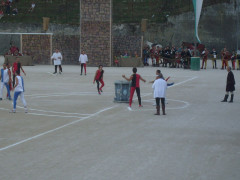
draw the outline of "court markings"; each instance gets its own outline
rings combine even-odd
[[[66,124],[58,127],[56,128],[42,133],[26,139],[10,145],[6,146],[2,148],[0,148],[0,152],[16,146],[24,143],[38,138],[51,133],[64,128],[77,123],[93,117],[101,113],[112,109],[118,106],[119,105],[113,105],[115,106],[108,107],[101,110],[95,113],[89,115],[85,117],[79,118],[79,119]],[[189,79],[188,79],[175,84],[173,85],[168,88],[180,85],[185,83],[189,81],[191,81],[199,77],[194,77]],[[31,113],[34,115],[45,115],[47,114],[43,114]],[[152,95],[152,93],[148,93],[143,96],[147,96]],[[0,109],[3,110],[7,110],[9,109],[1,108]],[[64,93],[65,95],[67,94],[65,93]],[[50,95],[47,96],[50,97]],[[45,110],[40,110],[43,111]]]
[[[58,127],[54,129],[47,131],[32,137],[26,139],[10,145],[6,146],[2,148],[0,148],[0,152],[16,146],[32,140],[51,133],[64,128],[77,123],[93,117],[101,113],[112,109],[118,106],[116,105],[114,106],[108,107],[101,110],[97,112],[86,117],[81,118],[77,120],[66,124]]]
[[[166,106],[166,110],[177,110],[186,108],[191,104],[185,101],[180,100],[168,99],[167,100],[167,101],[179,102],[183,104],[183,105],[175,107],[168,107],[168,103]],[[143,102],[149,102],[151,103],[151,105],[148,104],[148,105],[145,106],[144,104],[144,107],[144,108],[139,109],[133,109],[132,107],[132,111],[151,111],[155,110],[154,107],[156,107],[157,106],[152,105],[152,104],[153,103],[155,102],[155,99],[151,99],[147,100],[143,100]],[[145,108],[146,106],[148,106],[146,107],[153,106],[153,108],[150,109]]]

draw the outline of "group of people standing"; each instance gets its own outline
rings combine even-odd
[[[55,74],[57,73],[57,69],[59,66],[59,74],[61,74],[63,70],[62,69],[62,63],[63,57],[61,53],[57,47],[55,50],[55,51],[51,57],[51,59],[53,62],[55,69],[56,70],[52,73]],[[86,72],[86,67],[88,60],[87,54],[86,56],[84,49],[80,55],[79,60],[79,62],[81,66],[81,71],[80,75],[82,75],[83,71],[83,67],[84,69],[85,75],[88,75],[86,74],[87,70]]]
[[[161,102],[163,115],[166,115],[165,108],[165,98],[167,86],[167,83],[162,74],[160,70],[157,70],[156,73],[156,78],[155,80],[150,82],[151,83],[153,83],[152,87],[154,90],[154,96],[156,103],[156,107],[157,113],[156,111],[155,115],[160,115],[160,100]],[[146,82],[147,81],[140,76],[142,75],[137,74],[137,68],[134,67],[132,70],[133,74],[128,78],[124,75],[122,75],[123,78],[128,81],[131,81],[131,85],[129,101],[129,105],[128,109],[131,111],[132,110],[131,105],[132,107],[132,101],[135,90],[136,91],[138,99],[139,107],[143,107],[141,102],[140,87],[140,80],[144,82]]]
[[[0,80],[1,78],[1,83],[0,100],[2,100],[4,86],[7,90],[7,99],[12,100],[11,95],[11,91],[14,91],[13,102],[13,108],[11,112],[15,113],[16,111],[16,106],[19,95],[24,106],[26,114],[28,112],[27,105],[27,104],[24,97],[24,81],[21,75],[20,76],[20,71],[22,71],[26,76],[26,74],[22,67],[18,57],[16,57],[16,61],[13,63],[12,70],[13,76],[11,79],[11,69],[10,71],[11,65],[7,63],[5,64],[3,64],[3,68],[1,69]]]
[[[239,66],[240,64],[240,50],[239,48],[236,52],[234,51],[230,52],[226,49],[228,48],[224,48],[221,52],[221,62],[222,64],[221,69],[227,69],[228,65],[229,67],[229,62],[231,62],[231,69],[233,70],[238,69],[236,70],[240,70]],[[202,64],[201,69],[206,69],[207,65],[207,61],[209,56],[209,54],[212,60],[212,67],[213,69],[217,69],[217,57],[218,53],[214,47],[210,53],[207,48],[204,48],[204,49],[201,54],[202,58]]]
[[[189,69],[189,62],[193,52],[189,49],[182,46],[178,48],[179,47],[171,46],[173,47],[167,46],[164,48],[156,45],[151,48],[148,46],[146,46],[143,50],[143,62],[145,66],[149,66],[149,64],[152,64],[152,66],[157,66],[159,67],[161,63],[162,65],[162,67],[167,67],[169,64],[169,67],[173,68],[177,68],[182,67],[187,69],[188,67]]]
[[[145,66],[152,64],[152,66],[160,66],[161,63],[163,67],[167,67],[169,64],[169,67],[174,68],[178,67],[176,68],[182,67],[186,69],[190,68],[191,61],[191,57],[194,56],[194,50],[190,48],[184,48],[183,46],[177,47],[172,46],[172,47],[168,46],[164,48],[161,47],[156,45],[151,48],[147,45],[143,50],[143,62]],[[221,69],[226,69],[228,65],[229,67],[229,62],[231,62],[232,70],[236,70],[234,69],[240,70],[240,48],[236,51],[228,52],[227,48],[223,48],[223,49],[220,53],[222,65]],[[209,58],[212,60],[212,67],[213,69],[217,69],[217,59],[219,54],[218,53],[214,47],[210,52],[207,48],[205,48],[201,51],[200,55],[202,59],[202,62],[201,69],[206,69],[207,65],[207,62]]]

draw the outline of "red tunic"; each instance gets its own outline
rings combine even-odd
[[[97,74],[95,78],[95,80],[99,80],[102,79],[102,71],[98,70],[97,69]]]
[[[134,74],[131,76],[133,76],[132,83],[131,87],[140,87],[140,81],[139,83],[140,79],[140,75],[138,74],[136,74],[136,78],[134,78]]]

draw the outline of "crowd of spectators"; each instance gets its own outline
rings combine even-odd
[[[143,50],[143,62],[145,66],[149,66],[150,65],[154,66],[158,66],[162,65],[162,67],[181,68],[189,69],[191,64],[191,59],[194,55],[194,48],[186,47],[182,46],[178,47],[172,46],[163,47],[155,45],[152,45],[151,49],[150,47],[146,45]],[[201,57],[202,61],[201,69],[206,69],[207,65],[207,61],[210,60],[212,61],[212,67],[213,69],[217,69],[217,59],[221,59],[221,69],[225,69],[230,65],[231,65],[233,70],[238,69],[236,70],[240,70],[239,66],[240,64],[240,49],[236,51],[228,52],[227,48],[223,48],[219,54],[214,47],[212,50],[207,50],[209,49],[205,48],[201,50],[198,49],[196,52],[198,52],[200,57]]]
[[[150,48],[149,46],[145,46],[145,47],[143,50],[143,62],[145,66],[150,66],[148,65],[157,66],[163,65],[161,66],[166,67],[168,66],[172,68],[180,67],[189,68],[190,63],[190,59],[194,54],[194,53],[193,49],[188,48],[184,48],[183,46],[178,47],[172,46],[161,47],[161,46],[154,45]]]
[[[17,5],[19,1],[20,0],[1,0],[0,9],[0,19],[5,15],[13,15],[13,16],[17,15],[19,11],[18,10]],[[30,13],[34,11],[36,4],[35,6],[35,2],[32,2],[31,6],[30,7],[26,12],[29,12]],[[23,13],[25,13],[24,11]]]

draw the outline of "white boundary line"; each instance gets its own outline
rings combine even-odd
[[[33,109],[31,108],[28,110],[42,112],[46,112],[58,114],[65,114],[68,115],[66,114],[73,115],[75,114],[76,115],[88,116],[92,114],[88,114],[74,113],[61,112],[53,111],[49,111],[45,110]],[[18,106],[16,107],[23,109],[24,109],[24,107]]]
[[[77,123],[85,120],[95,116],[105,111],[107,111],[116,107],[118,106],[116,104],[115,106],[109,107],[101,110],[93,114],[91,114],[91,115],[77,120],[66,124],[58,127],[54,129],[47,131],[32,137],[26,139],[13,144],[7,146],[2,148],[0,148],[0,152],[16,146],[32,140],[40,137],[45,135],[56,131],[64,128]]]
[[[184,103],[184,105],[182,106],[177,107],[173,108],[175,107],[172,108],[168,108],[166,105],[166,110],[175,110],[187,108],[190,104],[189,102],[183,101],[181,100],[167,99],[168,101],[172,101]],[[140,110],[138,109],[134,110],[134,109],[131,111],[150,111],[154,110],[154,108],[150,109],[145,109],[145,108]],[[144,101],[147,102],[155,102],[153,101],[147,100],[143,100],[144,103]],[[156,99],[151,99],[154,100]]]
[[[193,77],[184,81],[182,81],[173,85],[169,87],[168,88],[180,85],[185,83],[189,81],[191,81],[198,78],[196,75],[195,77]]]
[[[27,114],[39,116],[53,117],[67,118],[81,118],[78,116],[64,116],[56,115],[44,114],[34,113],[30,112],[32,113],[27,113]]]

